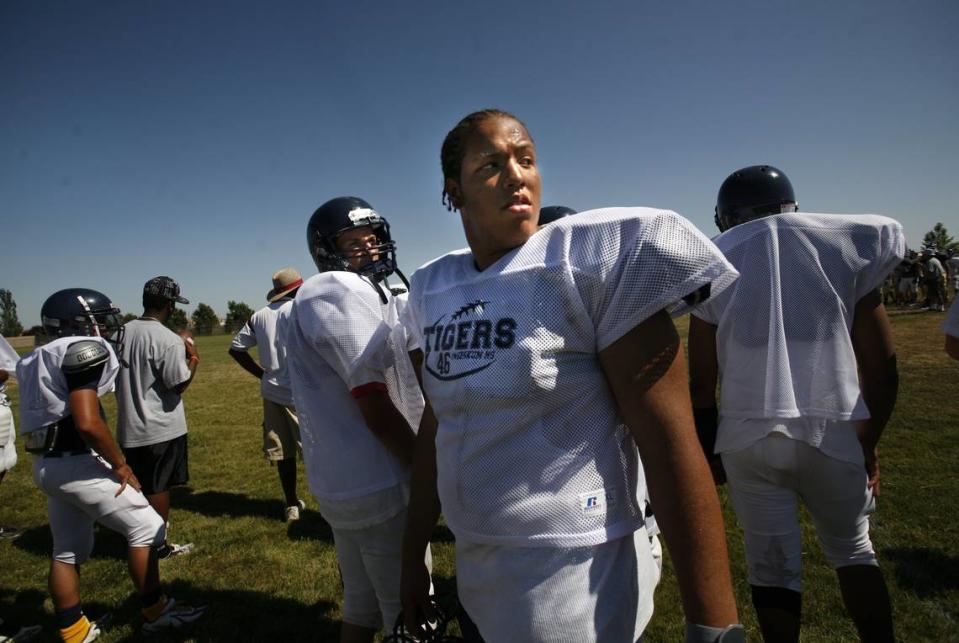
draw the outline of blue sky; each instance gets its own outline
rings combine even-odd
[[[788,173],[804,211],[885,213],[902,221],[912,246],[939,220],[959,237],[959,84],[959,2],[936,2],[470,2],[55,2],[23,0],[0,3],[0,232],[4,256],[0,285],[13,291],[24,326],[38,323],[40,305],[51,292],[69,286],[95,287],[111,296],[125,311],[138,312],[142,283],[159,273],[174,276],[193,304],[203,301],[224,315],[228,298],[262,306],[272,271],[289,264],[307,275],[314,271],[305,244],[305,225],[314,208],[331,197],[352,194],[368,199],[392,224],[401,266],[408,272],[435,256],[466,244],[458,219],[440,205],[439,147],[447,131],[467,112],[495,105],[524,119],[538,145],[545,204],[561,203],[579,209],[615,205],[671,207],[713,235],[712,210],[721,180],[740,166],[769,162]]]

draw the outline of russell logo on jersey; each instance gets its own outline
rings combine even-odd
[[[449,315],[442,316],[432,325],[424,328],[425,365],[428,372],[438,380],[451,381],[472,375],[484,370],[496,362],[497,349],[509,349],[515,344],[517,323],[513,318],[488,319],[485,314],[489,301],[476,299],[467,303]]]

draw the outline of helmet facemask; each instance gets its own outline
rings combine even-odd
[[[122,351],[122,340],[124,332],[120,309],[114,306],[92,309],[82,295],[76,295],[77,304],[80,309],[77,314],[69,318],[49,317],[42,317],[44,332],[47,336],[55,338],[77,336],[101,337],[113,345],[114,350],[119,357]]]
[[[331,270],[355,272],[376,281],[381,281],[393,273],[397,266],[395,244],[390,236],[389,224],[372,210],[357,209],[349,212],[353,225],[342,228],[332,235],[315,234],[311,244],[311,253],[318,269],[322,272]],[[338,246],[337,241],[342,234],[361,227],[369,227],[377,239],[377,243],[371,247],[366,247],[354,253],[344,253]],[[369,260],[355,268],[351,260],[359,255],[366,255]]]
[[[74,321],[77,334],[81,335],[101,337],[112,344],[118,357],[122,354],[122,341],[124,330],[119,308],[111,305],[111,307],[92,310],[82,296],[76,297],[84,310],[84,314],[75,316]]]

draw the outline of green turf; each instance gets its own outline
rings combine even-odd
[[[261,408],[257,382],[227,357],[228,336],[198,338],[202,361],[197,378],[185,395],[190,432],[191,487],[174,493],[171,539],[196,542],[194,554],[161,563],[161,572],[173,595],[188,602],[210,604],[210,615],[190,635],[200,641],[276,640],[335,641],[341,592],[330,533],[307,492],[301,469],[300,489],[309,506],[302,520],[289,529],[281,520],[283,506],[275,471],[263,461],[260,449]],[[959,641],[959,528],[952,520],[952,467],[959,463],[956,433],[959,422],[959,363],[949,361],[942,350],[941,314],[899,314],[892,317],[899,353],[901,380],[899,404],[882,443],[882,492],[872,532],[891,591],[898,637],[905,641]],[[10,624],[43,624],[43,640],[56,640],[51,605],[45,586],[51,540],[46,518],[44,495],[31,482],[31,458],[20,449],[21,460],[0,485],[0,523],[27,526],[27,533],[14,542],[0,542],[0,615]],[[115,625],[102,641],[137,639],[138,605],[126,572],[123,541],[106,530],[99,530],[93,557],[82,569],[82,593],[88,614],[113,612]],[[803,641],[855,640],[855,632],[843,609],[834,573],[827,566],[805,518]],[[676,584],[667,563],[647,641],[681,641],[683,622]],[[740,533],[723,489],[721,496],[727,519],[727,530],[740,613],[752,640],[759,637],[746,586]],[[441,527],[434,542],[435,580],[440,591],[451,591],[454,585],[451,536]],[[110,419],[115,417],[112,398],[105,402]],[[10,390],[16,412],[16,384]]]

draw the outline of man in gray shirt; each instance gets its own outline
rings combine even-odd
[[[199,360],[192,338],[178,335],[164,325],[178,303],[187,304],[188,300],[180,296],[180,286],[170,277],[160,276],[147,281],[143,291],[144,315],[125,324],[121,360],[122,367],[116,381],[117,415],[117,439],[129,464],[142,485],[142,490],[150,504],[167,524],[170,508],[170,487],[188,483],[187,428],[181,395],[193,379]],[[192,545],[177,545],[167,542],[159,550],[160,558],[188,552]]]

